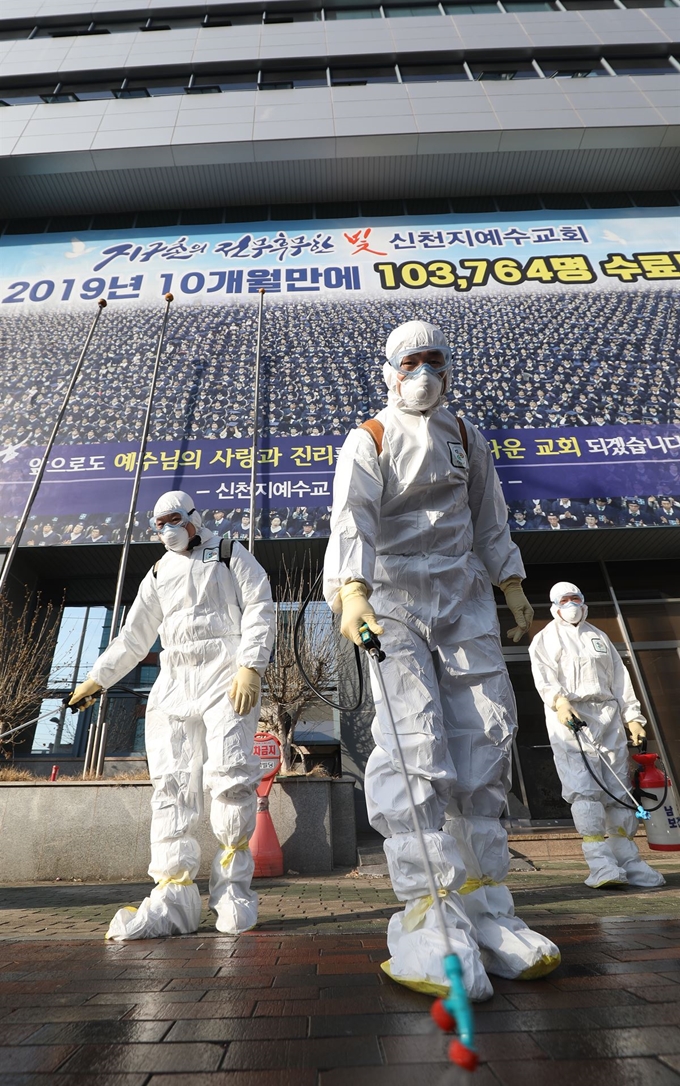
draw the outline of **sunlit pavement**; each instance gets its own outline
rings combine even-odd
[[[428,1011],[430,1000],[393,984],[381,973],[387,920],[397,906],[387,880],[340,871],[332,876],[260,880],[260,923],[256,931],[235,939],[217,934],[206,911],[197,936],[109,945],[102,940],[110,917],[119,905],[139,903],[147,885],[55,883],[0,888],[0,1084],[56,1083],[60,1086],[301,1086],[497,1086],[635,1086],[662,1086],[680,1082],[680,880],[675,863],[661,863],[669,884],[662,891],[592,891],[583,885],[584,865],[575,861],[544,861],[537,870],[509,875],[519,914],[559,943],[564,963],[548,979],[526,983],[494,979],[495,997],[476,1009],[480,1068],[473,1079],[446,1062],[447,1039],[433,1027]]]

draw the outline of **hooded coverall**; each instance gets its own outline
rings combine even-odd
[[[261,775],[260,761],[252,752],[259,715],[259,702],[246,716],[237,715],[227,692],[240,665],[265,673],[274,637],[274,611],[268,578],[256,559],[238,542],[234,542],[229,567],[219,557],[219,536],[213,535],[188,552],[167,551],[144,579],[121,632],[94,664],[89,677],[106,689],[118,682],[146,656],[161,632],[160,673],[150,693],[145,720],[147,760],[153,784],[150,875],[158,884],[137,910],[121,909],[112,920],[107,938],[127,939],[191,933],[198,928],[202,903],[194,881],[200,865],[200,849],[194,835],[202,813],[204,780],[211,793],[211,826],[220,846],[211,867],[209,902],[219,931],[238,934],[256,923],[258,896],[250,887],[254,864],[248,845],[256,820],[256,788]]]
[[[559,722],[554,708],[556,699],[563,697],[569,701],[616,774],[627,783],[630,778],[629,761],[624,723],[644,719],[626,667],[606,634],[586,621],[587,607],[581,621],[575,625],[563,619],[553,605],[554,619],[533,638],[529,649],[535,686],[544,703],[547,728],[564,800],[571,805],[575,828],[583,836],[582,847],[590,872],[585,884],[595,887],[626,882],[636,886],[653,887],[665,884],[663,876],[642,860],[633,839],[637,829],[635,813],[618,803],[599,788],[584,763],[576,738],[569,728]],[[607,773],[602,763],[584,738],[583,747],[593,772],[611,792],[627,804],[632,803],[612,773]]]
[[[505,503],[488,445],[475,427],[467,422],[468,454],[463,450],[458,422],[442,401],[426,412],[408,406],[399,394],[392,367],[384,365],[390,405],[376,416],[384,428],[381,454],[367,429],[352,430],[340,452],[335,475],[331,533],[325,561],[325,596],[333,611],[341,610],[340,588],[359,580],[372,590],[370,601],[385,630],[380,642],[388,656],[381,666],[454,951],[459,955],[468,994],[477,1000],[493,994],[485,969],[504,977],[537,976],[554,969],[560,959],[558,947],[517,919],[505,880],[509,863],[507,836],[500,822],[510,784],[512,739],[516,725],[515,700],[503,658],[492,584],[524,572],[520,554],[510,537]],[[437,926],[389,725],[376,683],[372,684],[376,713],[372,729],[375,746],[366,765],[365,790],[370,823],[386,838],[384,847],[393,889],[406,908],[391,918],[387,934],[391,959],[383,968],[396,980],[435,995],[449,992],[442,965],[445,950]]]

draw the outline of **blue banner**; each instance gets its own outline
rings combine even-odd
[[[417,316],[441,326],[453,348],[450,405],[479,427],[488,439],[507,499],[512,526],[516,531],[675,526],[680,512],[679,426],[673,409],[680,351],[680,254],[668,242],[679,233],[680,208],[408,218],[200,226],[188,231],[86,231],[79,235],[10,236],[1,239],[0,320],[4,347],[0,431],[0,545],[9,543],[98,299],[108,300],[86,363],[64,420],[22,545],[117,542],[129,500],[165,292],[174,292],[140,496],[135,539],[153,538],[145,516],[164,489],[185,488],[221,533],[245,534],[250,491],[250,432],[257,292],[266,289],[258,469],[258,533],[265,537],[327,535],[336,452],[348,430],[377,413],[387,400],[381,370],[390,329]]]

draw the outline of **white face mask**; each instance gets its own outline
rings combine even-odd
[[[561,618],[570,623],[577,624],[581,621],[583,614],[583,606],[575,602],[569,602],[559,607],[559,613]]]
[[[167,524],[160,530],[159,534],[166,549],[176,552],[182,552],[187,550],[190,539],[187,529],[181,525],[175,525]]]
[[[435,405],[443,393],[442,377],[433,373],[426,371],[417,376],[401,380],[399,388],[399,394],[408,407],[422,411],[426,411]]]

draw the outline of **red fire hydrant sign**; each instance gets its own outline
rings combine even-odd
[[[250,841],[250,849],[255,863],[254,878],[282,876],[283,872],[283,855],[270,814],[268,797],[281,764],[281,746],[277,737],[269,733],[262,732],[255,735],[253,752],[261,760],[263,775],[257,790],[258,799],[255,831]]]

